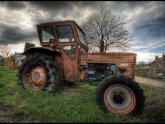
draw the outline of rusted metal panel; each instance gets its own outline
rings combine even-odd
[[[119,67],[119,65],[124,64],[128,64],[127,70],[121,74],[128,76],[132,78],[134,78],[134,66],[136,63],[136,55],[135,53],[119,52],[112,52],[110,53],[88,53],[87,56],[87,61],[82,60],[81,64],[82,63],[101,63],[114,64],[118,65],[116,66]]]
[[[76,62],[77,61],[73,60],[70,58],[69,57],[67,54],[67,52],[66,54],[64,50],[60,50],[62,55],[62,57],[63,71],[65,80],[74,81],[76,77],[76,72],[75,74],[76,65],[75,67]]]
[[[136,55],[135,53],[119,52],[113,52],[109,53],[88,53],[87,63],[112,63],[119,64],[123,63],[134,64],[132,65],[136,64]]]
[[[60,55],[57,56],[56,55],[54,59],[57,61],[58,65],[58,68],[60,71],[59,70],[60,74],[60,79],[63,80],[64,80],[64,74],[63,69],[62,56]]]
[[[80,55],[79,58],[80,56],[80,65],[85,65],[87,63],[88,51],[82,47],[80,47],[80,53],[79,51]]]
[[[79,73],[79,77],[80,79],[78,80],[83,80],[85,78],[85,74],[84,69],[81,69],[81,67],[82,67],[87,64],[87,59],[88,55],[87,57],[88,53],[87,55],[88,51],[87,49],[80,45],[79,54],[79,67],[80,67]]]

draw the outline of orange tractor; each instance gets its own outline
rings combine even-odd
[[[18,76],[18,83],[22,85],[26,89],[34,91],[45,90],[49,92],[55,92],[60,84],[64,82],[70,83],[73,82],[88,82],[93,85],[97,86],[96,93],[96,102],[99,107],[104,111],[112,112],[112,113],[120,115],[135,114],[141,114],[144,107],[145,98],[143,94],[143,91],[135,81],[134,78],[134,66],[136,63],[136,54],[132,53],[117,52],[107,53],[88,53],[88,48],[86,39],[85,34],[79,26],[74,22],[76,21],[67,20],[65,21],[59,21],[39,24],[37,27],[40,43],[42,47],[31,47],[24,51],[23,55],[26,55],[26,57],[23,61],[19,69]]]

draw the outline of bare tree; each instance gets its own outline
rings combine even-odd
[[[7,45],[0,45],[0,55],[3,57],[0,62],[3,67],[4,65],[4,68],[9,68],[7,69],[12,68],[14,67],[12,66],[16,63],[14,63],[14,59],[15,58],[11,57],[10,52],[10,50]]]
[[[7,45],[1,45],[0,48],[0,54],[5,58],[9,57],[10,53],[10,50]]]
[[[83,24],[82,28],[86,34],[87,35],[88,45],[90,50],[94,52],[97,50],[95,49],[99,49],[100,52],[105,52],[111,48],[119,48],[122,50],[127,50],[129,49],[131,45],[131,41],[133,40],[133,36],[131,35],[130,35],[125,26],[126,22],[124,17],[120,15],[117,15],[113,14],[112,10],[103,7],[100,11],[94,14]]]

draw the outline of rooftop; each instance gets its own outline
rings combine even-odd
[[[163,52],[162,58],[161,56],[160,58],[157,56],[155,56],[155,61],[154,59],[153,63],[159,62],[165,60],[165,56]]]

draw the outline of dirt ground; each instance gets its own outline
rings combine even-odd
[[[140,83],[152,86],[157,87],[165,88],[165,81],[161,81],[153,79],[146,78],[137,76],[136,75],[135,80],[139,83]]]
[[[0,105],[0,123],[11,123],[12,121],[10,117],[9,119],[9,113],[12,111],[10,107],[5,107],[1,102]]]
[[[15,116],[17,117],[11,117],[10,115],[12,111],[13,113],[14,107],[10,106],[6,106],[1,103],[0,104],[0,123],[41,123],[41,121],[39,119],[35,118],[27,118],[23,113],[19,113]]]

